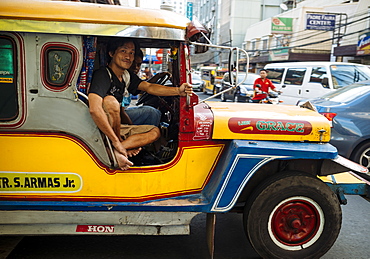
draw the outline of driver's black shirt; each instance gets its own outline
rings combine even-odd
[[[89,93],[94,93],[98,95],[103,98],[109,95],[111,95],[115,97],[119,103],[122,103],[123,97],[125,90],[126,86],[125,81],[121,82],[109,67],[102,67],[95,71],[94,71],[89,91]],[[140,94],[140,90],[138,90],[138,85],[143,81],[135,74],[127,69],[130,75],[130,83],[128,88],[128,92],[134,95]],[[107,69],[108,68],[112,77],[112,81]]]

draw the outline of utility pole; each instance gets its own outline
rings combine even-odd
[[[140,0],[135,0],[135,5],[136,7],[140,7]]]

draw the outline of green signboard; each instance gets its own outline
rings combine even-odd
[[[282,48],[280,49],[269,51],[269,61],[277,61],[288,60],[289,56],[289,49],[287,48]]]
[[[292,28],[293,18],[275,17],[272,18],[271,29],[271,33],[280,34],[288,34],[292,33]]]

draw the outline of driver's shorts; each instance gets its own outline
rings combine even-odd
[[[154,128],[156,128],[156,126],[152,125],[133,125],[121,124],[120,130],[120,134],[123,139],[127,139],[128,137],[132,135],[144,133],[148,132]]]

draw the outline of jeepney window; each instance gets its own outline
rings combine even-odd
[[[15,51],[16,51],[14,42],[11,38],[4,36],[0,36],[0,121],[10,121],[16,118],[19,111],[16,78],[15,72],[16,70]]]
[[[293,69],[288,69],[287,72],[284,82],[284,84],[298,85],[302,85],[304,77],[306,70],[306,68],[291,68]]]
[[[268,69],[267,68],[268,72],[267,78],[271,80],[273,83],[280,84],[282,80],[282,77],[284,72],[284,68],[280,69],[276,68],[278,69]]]
[[[73,56],[71,51],[67,49],[61,48],[57,48],[53,47],[46,50],[46,81],[51,87],[60,88],[65,87],[69,77],[69,73],[71,69]]]

